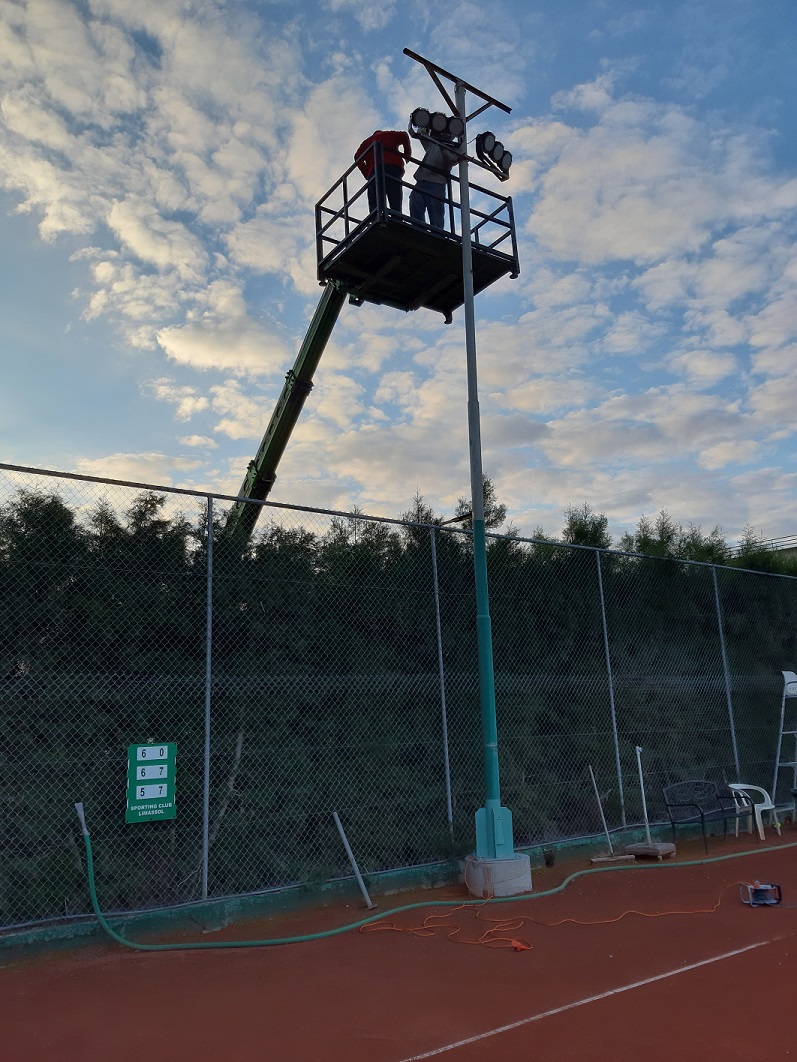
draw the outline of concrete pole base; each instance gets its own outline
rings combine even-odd
[[[480,858],[475,855],[468,855],[464,861],[465,883],[470,895],[475,898],[507,897],[531,892],[532,886],[530,859],[528,855],[516,853],[513,857],[492,859]]]

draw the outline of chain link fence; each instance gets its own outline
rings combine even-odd
[[[90,909],[74,803],[83,801],[94,843],[98,892],[105,910],[126,911],[316,884],[351,874],[331,812],[338,812],[363,873],[372,875],[464,855],[474,847],[474,812],[483,802],[483,764],[471,538],[460,530],[267,504],[247,548],[223,533],[229,498],[0,466],[0,928],[84,915]],[[602,828],[587,769],[593,765],[612,830],[641,821],[635,747],[643,746],[650,818],[662,819],[661,786],[690,776],[751,782],[771,789],[781,707],[782,672],[797,663],[797,581],[788,577],[492,535],[488,547],[502,799],[513,812],[517,848],[595,834]],[[125,823],[127,750],[132,743],[177,743],[177,817],[169,822]]]

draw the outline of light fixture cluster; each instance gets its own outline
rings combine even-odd
[[[418,107],[411,113],[410,122],[414,129],[424,131],[433,136],[439,136],[453,139],[460,142],[465,130],[465,124],[462,118],[457,115],[451,116],[439,111],[431,111],[426,108]],[[495,136],[491,131],[479,133],[475,141],[477,159],[487,169],[502,180],[506,180],[514,157]]]
[[[427,130],[433,134],[440,135],[445,135],[454,139],[459,140],[464,133],[465,125],[462,119],[458,116],[449,116],[442,112],[431,112],[425,108],[416,108],[412,113],[410,120],[413,127],[419,130]]]
[[[476,138],[476,152],[479,159],[482,163],[503,179],[507,178],[513,159],[512,155],[496,137],[493,133],[488,131],[479,134]]]

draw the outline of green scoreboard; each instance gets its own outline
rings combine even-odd
[[[176,743],[150,743],[143,745],[132,745],[128,747],[127,791],[126,819],[128,823],[176,818],[175,776],[176,772]]]

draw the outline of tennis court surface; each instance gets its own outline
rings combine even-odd
[[[553,894],[495,903],[391,911],[407,903],[463,899],[464,889],[455,887],[380,898],[378,911],[365,912],[359,902],[231,927],[216,933],[184,932],[181,941],[251,940],[308,934],[355,922],[372,913],[382,920],[336,936],[295,944],[234,950],[135,952],[104,940],[29,958],[0,954],[2,1062],[38,1060],[124,1062],[153,1058],[223,1062],[407,1062],[430,1058],[450,1062],[614,1060],[752,1062],[797,1058],[797,1028],[794,1017],[797,982],[797,829],[788,825],[779,840],[770,830],[763,845],[748,837],[712,840],[708,863],[685,865],[704,858],[702,843],[679,841],[677,861],[580,875]],[[590,864],[586,858],[534,872],[534,892],[550,890]],[[782,903],[756,906],[741,902],[754,881],[782,886]]]

